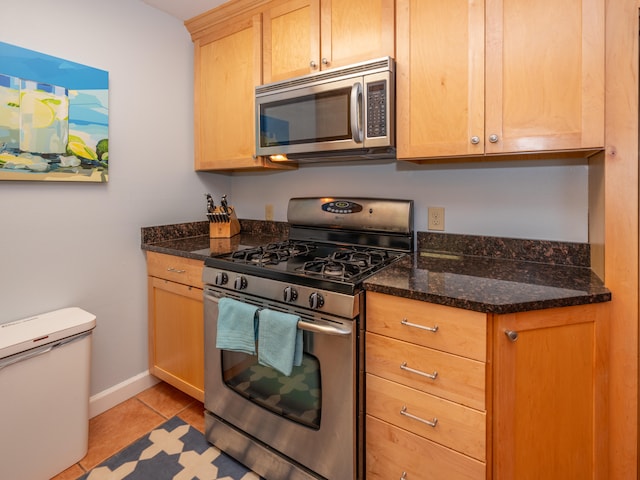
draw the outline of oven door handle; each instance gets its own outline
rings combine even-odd
[[[345,329],[327,325],[322,325],[306,322],[301,319],[298,323],[298,329],[304,330],[316,333],[331,335],[351,335],[351,329]]]
[[[314,323],[307,322],[303,320],[299,320],[297,325],[299,329],[304,330],[315,333],[330,335],[336,335],[340,336],[349,335],[352,333],[351,329],[345,328],[340,328],[335,326],[327,325],[322,325]],[[204,295],[206,299],[210,300],[216,303],[219,303],[220,298],[206,293]]]

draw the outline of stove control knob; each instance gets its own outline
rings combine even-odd
[[[321,294],[317,292],[313,292],[309,297],[309,304],[312,309],[317,309],[321,308],[324,304],[324,298]]]
[[[247,281],[245,277],[241,276],[235,279],[234,284],[234,289],[237,290],[242,290],[247,288]]]
[[[214,281],[215,285],[219,285],[218,286],[227,284],[228,282],[228,276],[225,272],[220,272],[216,274]]]
[[[291,303],[297,300],[298,297],[298,293],[296,289],[290,286],[287,286],[284,290],[284,301],[288,303]]]

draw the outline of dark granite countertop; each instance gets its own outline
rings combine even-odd
[[[144,250],[195,259],[202,260],[210,256],[228,253],[250,246],[257,246],[286,239],[288,235],[288,224],[280,222],[270,222],[250,220],[240,220],[241,228],[241,233],[230,238],[223,238],[215,239],[209,238],[209,222],[207,221],[167,225],[152,227],[142,227],[141,232],[141,248]]]
[[[442,243],[444,234],[426,234],[418,233],[418,252],[395,263],[364,281],[365,290],[378,292],[481,312],[502,314],[611,301],[611,293],[588,265],[589,259],[588,245],[582,244],[571,244],[556,242],[501,240],[489,237],[475,237],[450,235],[446,245]]]
[[[378,292],[481,312],[500,314],[611,301],[611,293],[589,266],[590,257],[588,244],[500,238],[417,232],[417,252],[385,268],[364,282],[365,290]],[[240,219],[241,233],[228,239],[210,239],[208,221],[141,228],[141,249],[172,255],[203,260],[209,256],[227,253],[246,247],[280,241],[288,238],[288,225],[284,223]]]

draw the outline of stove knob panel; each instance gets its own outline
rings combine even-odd
[[[288,303],[291,303],[296,301],[298,297],[298,293],[296,289],[290,286],[287,286],[284,290],[284,301]]]
[[[228,275],[224,272],[220,272],[218,273],[217,273],[214,280],[214,284],[219,286],[224,285],[228,283]]]
[[[313,292],[309,297],[309,304],[312,309],[317,309],[321,308],[324,304],[324,298],[321,294],[317,292]]]
[[[245,277],[241,276],[235,279],[234,284],[234,289],[237,290],[242,290],[247,288],[247,281]]]

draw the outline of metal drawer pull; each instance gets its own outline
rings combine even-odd
[[[167,271],[175,273],[185,273],[186,271],[187,270],[177,269],[172,267],[168,267],[167,270]]]
[[[438,377],[438,373],[439,372],[435,371],[432,373],[428,373],[424,372],[411,368],[407,366],[407,362],[403,362],[400,366],[401,369],[409,372],[413,373],[430,378],[430,379],[434,380]]]
[[[403,325],[417,328],[429,331],[434,333],[438,331],[439,328],[437,324],[433,327],[429,327],[409,322],[408,322],[406,318],[403,318],[400,323]]]
[[[400,480],[406,480],[407,476],[406,478],[407,473],[405,472],[403,472],[401,477]]]
[[[406,411],[407,407],[404,404],[401,410],[400,414],[421,422],[426,424],[432,427],[436,427],[437,423],[438,423],[438,419],[434,417],[433,420],[426,420],[419,417],[411,414]]]

